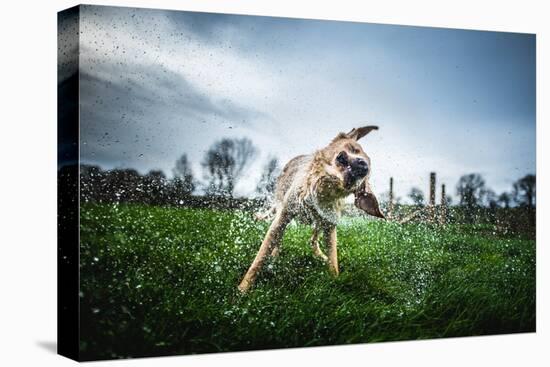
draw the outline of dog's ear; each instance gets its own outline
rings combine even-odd
[[[356,140],[356,141],[360,139],[366,135],[373,130],[377,130],[379,126],[366,126],[358,128],[354,128],[349,132],[346,135],[348,138]]]
[[[385,215],[381,212],[378,201],[366,181],[361,184],[361,185],[355,193],[355,205],[370,215],[384,219],[385,219]]]

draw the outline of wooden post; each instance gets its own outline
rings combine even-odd
[[[436,173],[431,171],[430,175],[430,179],[429,198],[428,210],[429,212],[429,221],[434,222],[435,220],[435,199],[436,177]]]
[[[393,202],[394,198],[393,189],[393,177],[390,177],[390,183],[389,196],[388,215],[387,215],[390,220],[393,216]]]
[[[440,216],[440,224],[444,225],[446,223],[447,209],[446,205],[447,205],[446,199],[445,184],[441,184],[441,197]]]

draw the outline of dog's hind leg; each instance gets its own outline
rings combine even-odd
[[[334,276],[338,276],[339,272],[338,264],[337,251],[337,243],[336,226],[328,226],[323,229],[324,239],[327,245],[328,249],[328,258],[329,270]]]
[[[284,209],[278,212],[277,211],[275,218],[272,223],[253,262],[237,288],[243,293],[247,292],[252,285],[266,258],[269,252],[274,248],[278,247],[283,236],[284,230],[291,219]]]
[[[325,262],[328,262],[328,258],[322,251],[319,245],[318,239],[319,233],[318,227],[314,226],[310,242],[313,252],[314,256],[318,258],[319,258]]]

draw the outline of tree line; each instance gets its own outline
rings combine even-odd
[[[498,194],[488,187],[482,175],[475,173],[471,173],[460,177],[456,185],[456,194],[459,200],[458,205],[469,209],[473,209],[478,207],[499,208],[508,208],[515,206],[530,208],[535,208],[536,204],[536,176],[533,174],[528,174],[513,183],[510,191],[504,191]],[[414,187],[409,191],[408,196],[414,205],[419,206],[425,205],[425,200],[424,193],[418,187]],[[445,199],[448,206],[452,203],[452,198],[447,195]]]
[[[511,233],[524,235],[534,239],[536,231],[536,175],[528,174],[520,178],[513,183],[509,191],[504,191],[498,194],[488,187],[484,179],[480,174],[472,173],[460,177],[455,187],[458,202],[450,207],[452,200],[450,196],[445,197],[443,206],[437,203],[435,209],[438,215],[444,215],[444,222],[449,223],[472,224],[490,224],[495,233],[506,234]],[[397,199],[394,207],[396,212],[404,218],[408,215],[426,205],[424,194],[419,188],[413,186],[407,195],[414,205],[402,205]],[[425,221],[424,216],[417,216],[414,221]]]
[[[152,170],[144,175],[132,168],[104,170],[94,165],[80,165],[80,197],[85,202],[117,202],[140,203],[152,205],[187,205],[198,206],[211,205],[232,207],[242,205],[247,199],[235,197],[235,188],[246,173],[246,168],[257,158],[258,150],[248,138],[223,138],[212,145],[206,152],[201,162],[203,178],[199,180],[195,175],[187,155],[183,155],[177,159],[172,170],[173,178],[168,178],[162,170]],[[277,158],[271,156],[264,165],[261,176],[255,187],[257,202],[265,201],[270,194],[274,191],[276,180],[280,170]],[[203,195],[197,195],[198,190],[203,191]]]

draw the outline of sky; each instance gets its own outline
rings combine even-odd
[[[396,195],[405,199],[412,186],[428,191],[430,171],[437,172],[438,185],[445,182],[449,194],[454,195],[456,183],[461,175],[475,172],[483,175],[488,186],[498,193],[510,190],[514,181],[526,174],[535,172],[535,137],[536,117],[535,94],[535,35],[524,34],[328,21],[92,6],[82,6],[80,16],[80,161],[106,168],[134,168],[143,173],[160,168],[170,177],[177,157],[186,153],[193,165],[195,177],[203,179],[200,161],[211,144],[224,137],[250,137],[260,152],[236,188],[237,195],[251,195],[267,159],[275,155],[283,164],[296,155],[314,152],[329,143],[339,132],[366,125],[378,125],[379,129],[359,141],[372,161],[371,183],[378,195],[388,190],[389,178],[393,176]]]

